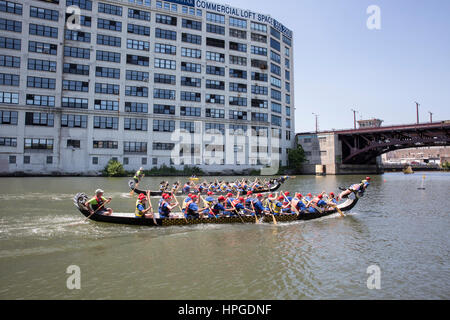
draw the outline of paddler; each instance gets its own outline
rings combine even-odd
[[[170,218],[170,214],[173,209],[178,206],[178,200],[175,204],[171,204],[172,196],[169,194],[163,194],[162,199],[159,205],[159,211],[158,209],[161,218],[164,219]]]
[[[323,199],[323,196],[324,195],[320,194],[312,200],[308,207],[309,214],[310,213],[322,213],[325,208],[326,210],[327,204]]]
[[[257,216],[261,216],[265,213],[265,209],[262,201],[264,197],[262,194],[258,194],[257,196],[257,200],[253,203],[255,213]]]
[[[103,197],[104,191],[100,189],[97,189],[94,197],[85,203],[85,205],[89,210],[90,214],[93,214],[94,212],[98,214],[109,216],[113,214],[113,210],[111,208],[107,208],[104,206],[112,200],[112,198],[105,199],[107,198]]]
[[[305,211],[307,210],[306,205],[302,194],[298,193],[297,193],[291,204],[293,209],[295,209],[291,211],[299,213],[300,214]]]
[[[349,195],[353,192],[357,193],[358,192],[363,193],[370,184],[369,182],[371,179],[370,177],[366,177],[366,179],[361,181],[361,183],[351,185],[348,189],[344,191],[339,195],[338,199],[341,200],[348,197],[348,195]]]
[[[196,219],[200,218],[198,203],[199,198],[195,195],[194,194],[191,198],[191,202],[190,200],[186,205],[186,210],[185,217],[188,219]]]
[[[149,200],[144,194],[140,194],[136,203],[135,212],[135,217],[138,218],[153,218],[153,216],[152,214],[148,214],[151,210],[152,209],[149,205],[149,208],[146,209],[146,204]]]

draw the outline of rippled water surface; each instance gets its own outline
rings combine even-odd
[[[427,173],[425,183],[426,191],[419,190],[423,174],[406,175],[393,173],[375,177],[366,194],[352,211],[343,219],[338,214],[320,220],[276,225],[212,225],[188,227],[152,228],[111,225],[86,221],[73,204],[72,197],[79,192],[91,193],[100,186],[114,199],[111,206],[116,212],[132,212],[135,200],[129,196],[126,179],[84,178],[0,178],[0,299],[296,299],[450,299],[449,231],[450,227],[450,175],[443,173]],[[361,180],[361,176],[318,177],[304,176],[288,181],[282,189],[288,191],[310,192],[333,191]],[[68,290],[66,284],[69,275],[66,271],[72,264],[81,268],[81,290]],[[367,289],[367,267],[377,265],[381,270],[381,290]],[[150,186],[158,185],[162,178],[145,178],[143,184]]]

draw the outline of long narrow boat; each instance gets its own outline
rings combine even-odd
[[[272,193],[276,191],[280,188],[283,183],[280,179],[277,179],[274,186],[270,188],[262,189],[258,191],[255,191],[255,193]],[[131,190],[135,192],[137,194],[141,194],[141,193],[145,194],[148,192],[145,190],[139,189],[139,186],[136,186],[136,184],[134,180],[129,180],[128,184]],[[162,196],[163,192],[159,191],[151,191],[150,196],[155,197]],[[216,192],[215,195],[225,195],[229,192]],[[182,196],[184,192],[180,191],[179,191],[174,195],[178,196]],[[196,192],[192,190],[191,194],[196,194]]]
[[[231,217],[195,219],[186,219],[182,218],[174,219],[155,219],[135,218],[134,213],[115,213],[111,216],[107,216],[99,214],[95,214],[90,217],[90,220],[107,223],[138,226],[158,227],[177,226],[199,225],[204,224],[241,224],[245,223],[252,224],[256,223],[255,218],[251,216]],[[312,220],[328,216],[337,213],[337,209],[330,209],[320,213],[307,213],[298,215],[286,215],[276,216],[276,221],[281,223],[292,222],[302,220]],[[79,193],[74,198],[74,204],[85,217],[89,217],[90,213],[84,205],[88,198],[84,193]],[[360,195],[356,194],[352,194],[351,198],[349,198],[343,203],[338,205],[338,208],[343,212],[351,210],[358,202]],[[270,223],[273,221],[271,215],[258,219],[264,223]]]

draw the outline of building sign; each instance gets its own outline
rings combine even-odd
[[[225,14],[239,18],[250,19],[256,22],[265,23],[269,24],[275,29],[279,31],[289,38],[292,38],[292,31],[279,22],[268,15],[259,14],[249,10],[238,9],[227,5],[217,4],[209,2],[202,0],[196,0],[195,3],[196,7],[199,8],[217,12]],[[185,2],[190,2],[189,0]]]
[[[163,0],[165,1],[178,4],[181,5],[193,7],[195,6],[195,0]]]

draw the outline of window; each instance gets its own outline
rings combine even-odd
[[[181,85],[184,86],[198,87],[199,89],[201,86],[201,80],[200,78],[182,77],[181,78]]]
[[[236,69],[230,69],[230,77],[235,78],[247,79],[247,71]]]
[[[64,46],[64,56],[74,57],[75,58],[90,59],[90,50],[88,49],[74,47]]]
[[[68,63],[64,63],[63,66],[63,73],[67,73],[81,75],[89,75],[89,65],[74,64]],[[55,68],[56,70],[56,66],[55,64]]]
[[[120,79],[120,69],[115,68],[101,67],[96,67],[96,76],[99,77],[105,77],[109,78]]]
[[[24,148],[25,150],[29,149],[44,150],[53,150],[54,140],[52,139],[48,139],[42,138],[44,139],[38,138],[25,138],[24,141]]]
[[[207,46],[211,46],[221,48],[225,48],[225,41],[223,40],[212,38],[208,38],[207,36],[206,41]]]
[[[224,81],[212,80],[206,80],[206,88],[220,90],[225,90],[225,83]]]
[[[217,25],[207,23],[209,24],[205,25],[207,26],[207,32],[223,35],[225,35],[225,27]]]
[[[98,165],[98,157],[93,157],[92,160],[92,164],[94,165]]]
[[[229,56],[230,62],[230,64],[234,64],[243,66],[247,66],[247,58],[245,57],[235,56],[231,55]]]
[[[279,76],[281,76],[281,68],[278,66],[272,63],[271,64],[271,72]]]
[[[202,23],[198,21],[195,21],[186,19],[182,19],[182,27],[185,28],[196,30],[202,31]]]
[[[121,47],[121,38],[117,37],[98,34],[97,37],[97,44],[102,45],[118,47]]]
[[[281,56],[273,51],[271,51],[271,55],[270,56],[272,61],[277,62],[275,63],[281,64]]]
[[[251,53],[253,54],[267,56],[267,48],[266,48],[255,46],[252,45],[251,48]]]
[[[17,147],[17,138],[0,137],[0,147]]]
[[[252,92],[253,94],[264,95],[268,95],[268,87],[264,86],[252,85]]]
[[[225,68],[223,67],[218,67],[207,65],[206,68],[206,74],[208,74],[220,76],[224,76],[225,74]]]
[[[10,74],[6,74],[0,73],[0,85],[15,86],[19,86],[20,75]]]
[[[73,5],[77,6],[81,9],[92,11],[92,1],[90,0],[66,0],[66,4],[67,6],[71,6]]]
[[[11,56],[7,55],[0,55],[0,66],[4,67],[19,68],[20,68],[20,57]]]
[[[21,50],[21,40],[19,39],[10,38],[4,37],[0,37],[0,48],[3,48],[15,50]],[[56,48],[56,45],[55,46]]]
[[[153,150],[157,151],[162,150],[168,150],[166,151],[173,150],[175,146],[175,144],[173,143],[167,143],[153,142]]]
[[[118,130],[118,126],[119,118],[115,117],[114,117],[94,116],[94,128],[99,129],[107,129]]]
[[[89,43],[91,42],[91,33],[72,30],[66,29],[65,32],[65,39],[68,40],[84,42]]]
[[[120,63],[120,53],[105,51],[97,50],[96,53],[96,60],[101,61],[107,61],[109,62]]]
[[[153,113],[156,114],[175,115],[175,106],[173,105],[169,105],[155,104],[153,109]]]
[[[201,115],[201,108],[197,107],[187,107],[183,106],[181,107],[180,108],[180,115],[183,116],[200,117]]]
[[[0,1],[0,11],[3,12],[11,13],[19,15],[22,15],[23,9],[23,5],[21,4],[8,1]]]
[[[231,17],[229,17],[229,22],[230,26],[237,27],[245,29],[247,29],[247,21],[242,19]]]
[[[218,23],[225,24],[225,16],[223,15],[213,13],[209,12],[207,12],[206,17],[207,21]]]
[[[233,37],[241,39],[247,39],[247,33],[246,31],[230,28],[229,30],[229,34],[232,38]]]
[[[271,98],[278,101],[281,101],[281,92],[277,90],[273,89],[271,89]]]
[[[246,125],[239,125],[231,124],[230,126],[229,124],[230,135],[243,135],[247,132],[248,128]]]
[[[247,120],[247,112],[242,111],[230,110],[229,113],[229,119],[236,120]]]
[[[271,76],[271,84],[276,87],[279,88],[281,88],[282,82],[281,84],[281,80],[275,77]]]
[[[196,123],[192,122],[181,121],[180,124],[180,130],[186,132],[191,133],[195,133],[195,124]]]
[[[155,52],[158,53],[173,55],[176,55],[176,46],[171,45],[167,44],[156,43],[155,46]]]
[[[281,51],[281,47],[280,42],[275,40],[276,39],[271,38],[270,40],[271,48],[272,48],[278,51]]]
[[[105,83],[95,83],[95,93],[120,95],[119,94],[120,90],[120,85],[117,85]]]
[[[147,143],[145,142],[124,142],[124,152],[127,153],[147,153]]]
[[[206,54],[206,59],[208,60],[220,62],[225,62],[225,54],[215,52],[207,51]]]
[[[259,23],[253,22],[251,22],[251,30],[260,32],[267,33],[267,25]]]
[[[156,132],[174,132],[175,128],[175,121],[169,120],[153,120],[153,131]]]
[[[175,100],[175,90],[159,89],[154,89],[154,93],[153,97],[157,99]]]
[[[80,115],[66,114],[62,114],[61,117],[61,127],[78,128],[87,128],[87,124],[88,118],[86,115]]]
[[[58,21],[59,19],[59,15],[58,11],[54,10],[47,9],[31,6],[30,9],[30,17],[33,17],[48,20],[54,21]]]
[[[28,59],[28,70],[48,71],[52,72],[56,72],[56,62],[54,61],[43,60],[33,59]]]
[[[138,71],[130,70],[126,70],[126,80],[139,81],[149,82],[149,72]]]
[[[126,118],[125,118],[124,121],[124,130],[139,131],[147,131],[147,119]]]
[[[139,25],[131,24],[129,23],[127,26],[127,32],[133,34],[148,36],[150,36],[150,27],[143,26]]]
[[[118,142],[116,141],[93,141],[93,148],[96,149],[118,149]]]
[[[125,89],[125,96],[133,96],[144,97],[148,97],[148,88],[146,87],[127,86],[126,86]]]
[[[44,126],[53,127],[54,125],[54,114],[48,113],[28,112],[26,112],[25,117],[25,125],[40,126]]]
[[[62,101],[61,104],[63,108],[78,108],[87,109],[88,107],[88,99],[79,98],[69,97],[62,97]],[[28,103],[28,94],[27,96],[27,105]],[[36,101],[36,97],[34,97],[34,101]]]
[[[110,20],[99,18],[98,17],[97,26],[98,28],[103,29],[114,31],[122,31],[122,23],[118,21]]]
[[[4,92],[0,92],[0,103],[9,104],[18,104],[19,102],[19,94],[17,93]]]
[[[236,83],[230,82],[229,85],[229,91],[236,92],[247,93],[247,84]]]
[[[201,64],[198,64],[186,62],[181,62],[181,71],[192,72],[197,73],[201,73]]]
[[[109,14],[113,15],[122,16],[122,7],[108,4],[102,3],[100,2],[98,5],[98,12]]]
[[[175,26],[177,25],[177,18],[175,17],[170,16],[166,15],[156,14],[156,22],[158,23],[170,25]]]
[[[184,48],[184,46],[181,50],[181,56],[186,57],[194,58],[199,59],[200,59],[202,55],[202,51],[198,49]]]
[[[148,113],[148,105],[147,103],[129,102],[125,102],[125,112],[134,113]]]
[[[72,80],[63,80],[62,87],[63,90],[72,91],[84,92],[88,92],[89,90],[89,82],[85,82]]]
[[[267,100],[253,99],[252,99],[251,103],[252,107],[254,107],[266,109],[268,108],[268,102]]]
[[[135,40],[131,39],[127,39],[127,47],[128,49],[132,49],[144,51],[149,51],[150,49],[150,43],[147,41]]]
[[[229,97],[229,105],[234,106],[247,106],[247,98],[237,97],[231,97],[233,96]]]
[[[207,103],[215,104],[219,104],[224,105],[225,103],[225,96],[221,95],[211,94],[206,94],[205,101]]]
[[[201,102],[201,93],[191,92],[189,92],[181,91],[180,98],[182,101],[186,101]]]
[[[53,157],[51,156],[47,156],[46,163],[48,164],[52,164],[53,162]]]
[[[252,111],[252,121],[259,122],[268,122],[268,114],[264,113],[253,113]]]
[[[265,35],[263,35],[255,33],[251,33],[251,40],[254,41],[263,43],[267,43],[267,36]]]
[[[42,36],[45,37],[58,38],[58,28],[51,27],[42,25],[33,24],[29,24],[29,34],[32,35]]]
[[[80,140],[74,140],[68,139],[67,142],[67,148],[75,148],[79,149],[81,146]]]
[[[205,133],[208,134],[216,134],[221,133],[219,134],[225,135],[225,126],[224,124],[214,123],[205,123]]]
[[[0,124],[17,125],[18,117],[18,112],[16,111],[6,111],[0,110]]]
[[[263,60],[253,59],[251,59],[251,66],[257,68],[261,69],[262,70],[267,70],[268,68],[268,62]]]
[[[213,109],[207,108],[206,111],[205,115],[206,117],[215,118],[225,118],[225,110],[223,109]]]
[[[21,33],[22,31],[22,22],[20,21],[11,20],[0,18],[0,30],[10,31],[13,32],[17,32]]]
[[[149,57],[134,55],[128,55],[128,53],[126,58],[127,60],[127,64],[130,64],[144,66],[149,66]]]
[[[160,83],[174,85],[176,84],[176,77],[175,75],[159,74],[155,73],[154,76],[154,83]]]
[[[176,41],[177,35],[176,31],[173,31],[156,28],[155,31],[155,37],[158,38]]]
[[[230,41],[229,44],[229,49],[232,50],[243,52],[247,52],[247,45],[242,43],[239,43]]]
[[[128,18],[137,19],[141,20],[150,21],[151,14],[149,12],[141,10],[133,9],[129,8],[128,11]]]
[[[119,103],[118,101],[102,100],[97,99],[95,100],[94,101],[94,109],[97,110],[118,111],[119,109]]]
[[[37,88],[54,89],[55,89],[56,85],[56,79],[49,78],[45,78],[28,76],[27,79],[27,87]]]
[[[202,36],[186,33],[182,33],[182,41],[184,42],[201,45],[202,42],[201,37]]]
[[[154,63],[154,67],[157,68],[167,69],[176,70],[176,61],[174,60],[170,60],[155,58]]]
[[[272,109],[271,107],[272,112],[280,113],[282,112],[282,108],[281,104],[280,104],[273,102],[272,103]]]

